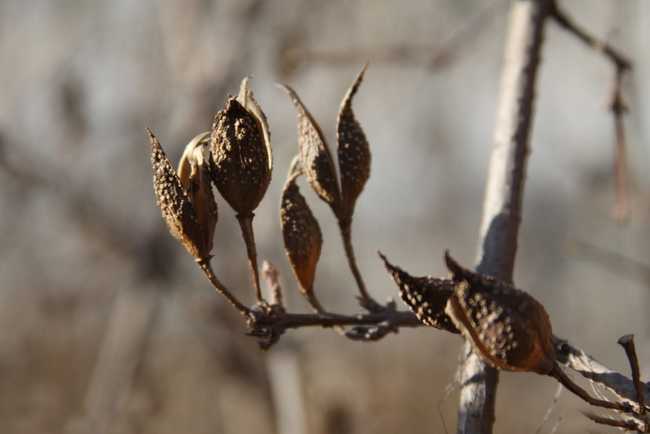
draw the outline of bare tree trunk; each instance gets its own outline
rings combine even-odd
[[[517,246],[518,231],[521,219],[521,212],[528,146],[533,114],[534,92],[542,45],[544,24],[549,11],[549,0],[515,0],[512,4],[505,54],[493,147],[489,169],[479,241],[477,270],[511,282]],[[495,401],[498,380],[498,371],[485,365],[466,342],[464,352],[464,360],[461,372],[461,389],[457,433],[462,434],[491,434],[494,423]]]

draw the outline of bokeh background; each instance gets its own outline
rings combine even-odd
[[[366,60],[371,64],[355,102],[355,111],[368,136],[373,151],[372,176],[357,206],[353,232],[360,267],[373,294],[381,300],[398,295],[374,252],[380,249],[413,274],[445,275],[441,254],[446,247],[467,265],[474,259],[497,98],[509,2],[444,0],[408,2],[352,0],[342,2],[235,0],[136,1],[2,0],[0,10],[0,433],[280,433],[453,433],[458,396],[453,384],[462,340],[431,329],[404,330],[372,345],[347,341],[326,330],[292,331],[269,353],[259,351],[234,312],[211,289],[192,260],[167,233],[153,199],[146,127],[153,128],[174,162],[192,136],[210,127],[212,117],[245,76],[251,74],[253,90],[269,118],[275,155],[274,179],[255,221],[260,256],[277,264],[292,311],[308,310],[296,291],[282,248],[277,208],[283,180],[296,147],[295,111],[274,82],[288,82],[298,91],[335,147],[335,121],[341,97]],[[630,215],[625,225],[613,221],[613,123],[606,107],[613,73],[611,65],[551,23],[547,27],[515,280],[547,306],[557,335],[570,339],[607,364],[627,372],[627,361],[615,342],[620,335],[635,332],[643,372],[650,375],[650,198],[648,187],[650,120],[650,4],[642,0],[608,1],[563,1],[576,20],[632,57],[636,69],[626,82]],[[588,423],[578,411],[585,406],[565,392],[542,427],[557,386],[553,381],[533,374],[502,374],[497,405],[497,433],[609,432]],[[305,186],[302,187],[323,228],[325,242],[315,287],[330,310],[356,312],[353,285],[331,211]],[[232,211],[221,200],[213,262],[219,277],[248,301],[252,300],[244,249]]]

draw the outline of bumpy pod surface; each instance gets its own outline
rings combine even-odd
[[[512,371],[530,371],[548,375],[553,369],[556,357],[550,320],[542,304],[525,292],[492,277],[470,271],[464,268],[446,253],[445,260],[455,283],[453,295],[450,297],[445,310],[456,326],[471,343],[479,355],[489,364],[497,368]]]
[[[182,186],[189,198],[195,213],[201,237],[200,244],[201,250],[207,254],[213,249],[214,232],[218,218],[218,211],[212,190],[209,169],[208,149],[210,132],[205,132],[194,137],[186,147],[179,162],[178,175]]]
[[[305,175],[312,188],[322,200],[329,204],[336,216],[340,216],[340,205],[341,199],[334,162],[323,134],[319,126],[293,89],[286,85],[282,86],[287,92],[297,111],[298,125],[298,140],[301,164]]]
[[[285,249],[288,258],[294,273],[300,285],[301,292],[310,298],[313,294],[313,284],[317,265],[320,255],[323,240],[319,224],[311,211],[296,182],[297,176],[290,176],[282,193],[280,216]]]
[[[210,139],[210,144],[213,166],[211,171],[213,181],[222,196],[237,213],[243,216],[251,215],[262,199],[268,187],[271,177],[272,159],[267,140],[267,133],[259,117],[244,107],[237,98],[231,97],[228,101],[225,108],[215,116]]]
[[[399,289],[401,298],[416,315],[419,320],[425,325],[448,331],[454,333],[460,333],[450,318],[445,312],[445,307],[449,298],[453,294],[454,282],[448,279],[441,279],[428,276],[424,277],[416,277],[412,276],[400,268],[390,263],[384,255],[380,254],[387,270],[395,282]]]
[[[367,67],[364,67],[347,92],[341,104],[337,122],[338,155],[341,183],[342,213],[348,218],[352,217],[357,199],[361,193],[370,175],[371,155],[369,146],[365,134],[356,118],[352,109],[352,101],[363,79]]]
[[[156,202],[172,235],[177,238],[191,255],[198,259],[205,259],[209,254],[205,240],[193,206],[187,193],[184,189],[178,176],[171,163],[168,159],[158,140],[151,131],[148,131],[152,148],[151,159],[153,174],[153,183]]]

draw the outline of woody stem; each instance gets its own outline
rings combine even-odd
[[[373,312],[381,309],[381,305],[374,300],[367,292],[363,279],[357,265],[351,238],[351,221],[347,220],[339,220],[339,225],[345,251],[349,266],[356,282],[360,295],[361,305],[368,310]]]
[[[570,379],[557,364],[555,364],[553,370],[548,374],[556,379],[565,387],[570,391],[588,403],[593,406],[616,410],[627,413],[633,413],[633,410],[631,406],[624,403],[607,401],[595,398],[590,395],[581,387]]]
[[[254,216],[254,214],[252,213],[247,215],[237,214],[237,217],[246,246],[250,270],[256,294],[256,299],[258,303],[265,303],[261,290],[257,262],[257,254],[254,233],[252,224]]]
[[[197,260],[197,263],[215,289],[226,298],[228,302],[238,310],[241,315],[247,318],[250,316],[250,312],[249,308],[242,304],[220,281],[215,275],[210,263],[210,257],[205,259]]]

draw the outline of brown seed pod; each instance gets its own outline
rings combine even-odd
[[[179,162],[178,175],[182,185],[188,196],[195,212],[201,238],[201,250],[208,253],[212,251],[214,232],[218,218],[217,205],[213,195],[209,170],[209,163],[208,150],[210,132],[205,132],[194,137],[186,147]]]
[[[158,140],[151,131],[147,130],[149,135],[152,149],[151,160],[153,172],[153,183],[156,202],[169,229],[171,234],[181,242],[188,252],[198,260],[206,260],[210,255],[214,225],[211,230],[200,224],[190,197],[183,187],[180,179],[164,152]],[[216,224],[216,213],[213,220]]]
[[[512,371],[530,371],[550,375],[555,368],[556,357],[550,320],[542,304],[525,292],[492,277],[473,272],[460,266],[446,251],[445,260],[455,283],[454,293],[449,299],[445,310],[456,326],[471,343],[476,352],[489,364],[497,368]]]
[[[460,333],[449,317],[445,312],[445,307],[449,298],[453,294],[454,282],[448,279],[441,279],[428,276],[426,277],[415,277],[410,275],[400,268],[390,263],[383,253],[378,253],[384,262],[386,268],[399,288],[401,298],[416,315],[420,321],[426,325],[454,333]]]
[[[238,98],[230,97],[225,108],[216,115],[213,123],[210,141],[213,165],[212,170],[212,179],[222,196],[239,215],[246,216],[251,215],[265,194],[271,179],[272,161],[268,129],[264,115],[252,96],[245,78]]]
[[[298,138],[301,163],[305,174],[309,183],[320,198],[330,205],[336,216],[340,216],[340,192],[334,163],[330,151],[320,127],[306,108],[294,90],[286,85],[282,85],[292,101],[297,111],[298,123]]]
[[[299,164],[295,158],[282,194],[280,216],[285,248],[286,253],[294,273],[299,283],[301,292],[317,310],[321,310],[314,296],[313,285],[316,268],[321,253],[322,241],[322,234],[318,223],[301,193],[296,181],[300,173],[296,168]]]
[[[361,71],[347,92],[341,104],[337,122],[338,156],[341,184],[342,212],[346,218],[352,218],[356,201],[363,189],[370,175],[371,154],[366,137],[352,110],[352,101],[363,79],[367,64]]]

